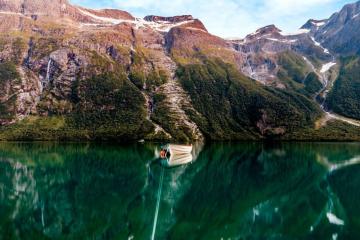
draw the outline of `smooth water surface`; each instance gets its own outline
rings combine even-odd
[[[201,240],[256,239],[360,239],[360,143],[288,143],[266,144],[260,143],[212,144],[197,148],[199,155],[191,164],[168,168],[155,158],[156,145],[140,144],[125,146],[84,144],[17,143],[0,143],[0,239],[141,239]]]

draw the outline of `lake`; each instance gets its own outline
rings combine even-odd
[[[245,143],[220,143],[197,146],[192,163],[175,167],[168,167],[155,157],[157,145],[153,144],[136,144],[125,146],[102,144],[19,143],[0,143],[0,239],[114,239],[137,240],[163,239],[180,240],[204,239],[208,240],[269,239],[360,239],[360,143]]]

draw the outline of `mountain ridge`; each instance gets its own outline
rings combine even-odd
[[[0,135],[0,139],[101,139],[134,140],[142,138],[153,140],[166,139],[187,141],[206,138],[215,140],[228,139],[328,139],[356,139],[357,135],[349,134],[341,135],[345,124],[349,128],[356,127],[357,115],[353,122],[332,113],[331,108],[335,106],[332,91],[338,89],[337,78],[344,62],[339,57],[354,54],[357,50],[355,29],[360,26],[356,15],[360,2],[346,6],[327,20],[310,20],[295,34],[286,34],[273,25],[266,26],[240,40],[227,40],[211,34],[200,20],[188,15],[165,17],[149,15],[144,18],[137,18],[125,11],[113,9],[94,10],[72,5],[68,1],[58,0],[49,8],[44,5],[45,1],[9,1],[1,0],[0,5],[1,30],[0,67],[0,124],[3,131]],[[330,127],[336,133],[333,137],[323,133]],[[333,38],[339,38],[336,42],[341,48],[332,44]],[[294,135],[299,132],[304,132],[304,136]],[[342,38],[344,30],[350,32]],[[206,107],[207,97],[210,104]],[[39,129],[32,129],[35,124]],[[347,16],[345,22],[342,16]]]

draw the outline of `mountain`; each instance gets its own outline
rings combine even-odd
[[[248,35],[245,39],[241,40],[233,41],[234,48],[242,54],[246,56],[245,61],[241,67],[241,71],[250,77],[267,84],[270,84],[274,82],[279,86],[283,86],[284,83],[279,82],[279,78],[278,74],[282,64],[283,55],[285,54],[300,58],[297,60],[301,62],[305,69],[306,67],[304,74],[311,70],[304,59],[304,57],[310,59],[313,63],[318,65],[325,61],[331,60],[331,55],[315,44],[312,37],[308,33],[308,31],[303,31],[301,30],[297,33],[288,34],[284,33],[274,25],[270,25],[260,29],[254,33]],[[304,79],[302,78],[297,81],[300,82]]]
[[[319,20],[311,19],[307,21],[300,29],[308,30],[312,32],[313,32],[317,31],[320,27],[324,25],[327,20],[328,19],[323,20]]]
[[[360,29],[360,2],[358,2],[353,4],[349,4],[343,7],[341,11],[332,15],[329,19],[324,22],[325,24],[320,27],[315,33],[314,35],[317,41],[322,43],[325,47],[329,49],[335,53],[343,56],[347,56],[356,54],[360,54],[360,37],[358,33]]]
[[[345,5],[339,12],[332,15],[329,19],[325,20],[321,26],[317,30],[312,33],[317,42],[332,52],[339,63],[340,70],[331,92],[330,92],[326,102],[327,107],[337,113],[350,118],[360,119],[360,100],[358,95],[360,80],[360,61],[359,57],[360,51],[360,35],[358,34],[360,30],[360,2],[355,2],[357,3]]]
[[[350,73],[357,74],[358,66],[343,60],[357,54],[356,29],[359,25],[356,14],[359,3],[345,6],[343,10],[324,21],[309,20],[297,33],[284,33],[274,25],[266,26],[240,40],[227,40],[211,34],[200,20],[188,15],[168,17],[150,15],[142,19],[120,10],[110,9],[94,10],[72,5],[66,0],[54,0],[50,6],[46,0],[0,0],[0,140],[113,140],[125,141],[142,139],[155,140],[189,141],[202,139],[223,140],[295,139],[300,140],[354,140],[359,138],[359,115],[347,114],[337,108],[337,104],[350,98],[342,96],[350,80],[355,96],[357,86],[343,70],[351,68]],[[351,31],[353,38],[342,37],[341,31]],[[351,99],[355,110],[359,99]],[[342,101],[336,100],[340,92]],[[334,43],[335,38],[342,38]]]

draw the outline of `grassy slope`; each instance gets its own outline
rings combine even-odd
[[[286,87],[298,92],[307,96],[313,96],[323,87],[318,77],[315,73],[311,72],[312,71],[302,57],[290,51],[279,54],[279,62],[280,68],[278,74],[279,79]]]
[[[348,117],[353,118],[360,119],[360,93],[359,95],[360,87],[360,57],[350,57],[342,59],[342,64],[339,76],[334,85],[333,91],[329,94],[327,103],[330,108],[335,112]]]
[[[85,79],[80,77],[73,84],[71,97],[67,99],[60,99],[56,96],[52,95],[51,91],[45,90],[43,95],[38,105],[38,109],[41,116],[30,116],[26,119],[10,126],[0,126],[0,140],[101,140],[115,139],[119,141],[125,141],[142,139],[152,132],[154,127],[146,118],[145,100],[141,92],[145,83],[149,86],[157,86],[165,82],[167,77],[161,69],[154,69],[146,73],[143,65],[146,60],[144,54],[135,54],[134,59],[134,64],[128,76],[122,65],[107,56],[90,51],[83,52],[89,59],[90,63],[85,72]],[[22,52],[16,54],[17,57],[8,62],[0,64],[0,89],[5,87],[5,85],[19,79],[19,75],[16,70],[16,65],[22,64],[20,60]],[[41,58],[46,56],[52,51],[57,50],[56,41],[51,39],[36,39],[34,45],[35,58]],[[0,117],[4,119],[8,118],[12,119],[16,100],[14,96],[13,101],[0,104]],[[61,110],[66,106],[66,111]],[[130,53],[126,52],[126,56]]]
[[[242,75],[230,65],[224,63],[218,60],[206,60],[205,64],[191,65],[181,67],[177,73],[184,87],[189,93],[196,109],[205,117],[201,119],[192,116],[194,120],[209,139],[257,139],[262,138],[261,133],[266,137],[279,137],[282,128],[286,132],[291,132],[297,129],[312,126],[315,119],[320,116],[320,111],[315,103],[311,100],[293,91],[287,91],[277,90],[265,87],[247,78]],[[265,115],[266,116],[264,121],[267,129],[263,132],[260,131],[257,124]]]
[[[296,131],[290,134],[285,135],[283,138],[284,140],[299,141],[360,141],[360,128],[340,121],[333,120],[327,123],[327,125],[317,130],[313,128],[307,128]]]
[[[136,140],[142,138],[152,130],[152,125],[145,118],[144,100],[139,90],[122,74],[107,73],[90,78],[77,84],[79,95],[74,98],[78,102],[73,102],[74,106],[74,111],[66,115],[56,115],[45,117],[37,117],[33,116],[21,121],[14,125],[0,128],[0,139],[13,140],[94,140],[98,139],[107,140],[111,139],[122,140]]]
[[[292,80],[296,82],[302,84],[306,76],[309,71],[308,67],[305,61],[298,55],[289,51],[286,52],[282,53],[281,53],[278,58],[279,64],[281,67],[280,71],[279,69],[279,74],[285,78],[288,78],[288,80]]]

